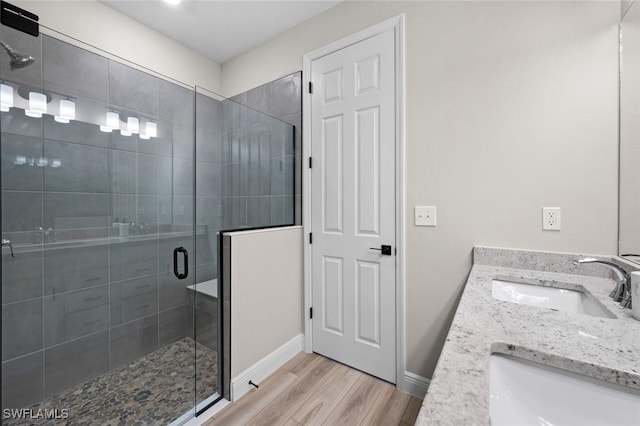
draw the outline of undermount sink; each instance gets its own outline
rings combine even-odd
[[[609,311],[597,302],[593,296],[584,293],[580,291],[525,283],[521,283],[498,279],[492,280],[492,297],[498,300],[569,312],[576,313],[585,314],[597,317],[610,318],[616,318]]]
[[[564,425],[599,426],[606,425],[627,426],[637,426],[640,418],[640,390],[630,388],[549,366],[502,354],[492,354],[490,362],[490,421],[492,426],[513,425],[559,426]]]

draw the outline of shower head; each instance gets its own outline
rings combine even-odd
[[[5,49],[10,57],[10,68],[13,72],[13,70],[23,68],[31,64],[35,61],[35,58],[29,55],[23,55],[9,45],[0,40],[0,44]]]

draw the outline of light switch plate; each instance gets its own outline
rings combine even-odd
[[[435,227],[437,223],[436,220],[436,206],[414,206],[414,222],[415,226],[428,226]]]

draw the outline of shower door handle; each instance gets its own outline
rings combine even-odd
[[[178,279],[182,280],[187,278],[188,274],[188,254],[187,250],[183,247],[179,247],[174,249],[173,257],[174,263],[174,274]],[[180,273],[178,269],[178,253],[183,253],[184,269],[184,273]]]

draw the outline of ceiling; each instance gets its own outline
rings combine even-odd
[[[199,52],[220,64],[245,52],[285,31],[338,4],[341,0],[292,1],[270,0],[183,0],[179,5],[172,5],[160,0],[101,0],[104,4],[173,39]]]

